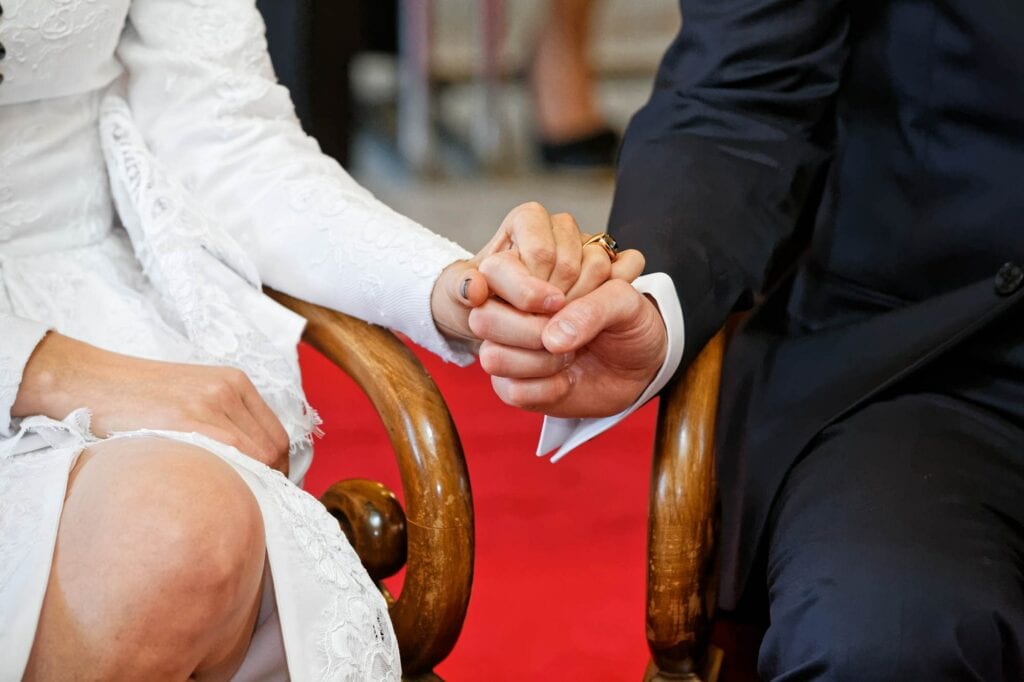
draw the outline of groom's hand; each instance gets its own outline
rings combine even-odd
[[[492,385],[501,399],[509,405],[558,417],[601,417],[616,414],[633,404],[658,372],[666,355],[667,335],[660,313],[652,301],[623,280],[610,280],[592,292],[568,304],[552,317],[525,314],[508,305],[492,300],[472,312],[469,321],[471,330],[484,341],[480,349],[481,365],[492,377]]]

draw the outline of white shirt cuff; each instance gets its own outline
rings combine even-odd
[[[577,447],[610,429],[641,407],[664,387],[675,373],[682,359],[685,340],[685,327],[679,299],[672,278],[664,273],[654,273],[637,278],[632,286],[641,293],[649,295],[655,300],[662,316],[667,334],[667,348],[665,360],[655,377],[635,403],[616,415],[600,418],[583,418],[573,419],[545,417],[537,449],[537,456],[544,456],[553,450],[558,449],[550,461],[556,462]]]

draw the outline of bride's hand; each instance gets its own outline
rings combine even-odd
[[[434,287],[431,304],[434,320],[440,331],[449,337],[475,342],[479,340],[469,326],[469,311],[485,304],[506,304],[523,313],[549,316],[560,310],[567,302],[589,293],[609,279],[633,280],[643,271],[644,259],[637,250],[620,253],[614,264],[600,248],[583,249],[583,243],[588,236],[582,233],[572,216],[566,213],[550,214],[541,204],[530,202],[516,207],[507,215],[495,235],[473,259],[453,263],[444,270]]]
[[[244,372],[233,368],[160,362],[112,353],[56,333],[50,333],[39,344],[28,362],[11,416],[20,417],[38,414],[61,420],[76,408],[86,407],[92,411],[92,432],[101,437],[117,432],[151,429],[199,433],[232,446],[249,456],[287,474],[289,439],[280,421],[262,399]]]

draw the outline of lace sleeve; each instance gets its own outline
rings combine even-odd
[[[134,0],[118,53],[128,72],[128,101],[150,148],[205,207],[250,252],[265,284],[294,295],[400,331],[448,360],[467,364],[473,358],[461,344],[450,343],[435,329],[430,309],[430,293],[440,272],[448,263],[470,256],[464,249],[389,209],[358,184],[302,132],[287,91],[276,82],[266,49],[263,22],[252,0]]]
[[[49,329],[46,325],[0,312],[0,437],[11,436],[11,409],[15,401],[22,379],[24,369],[34,349]]]

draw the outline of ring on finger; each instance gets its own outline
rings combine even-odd
[[[616,241],[609,233],[601,233],[591,237],[584,242],[583,246],[584,248],[590,245],[595,244],[603,248],[613,263],[618,257],[618,246]]]

